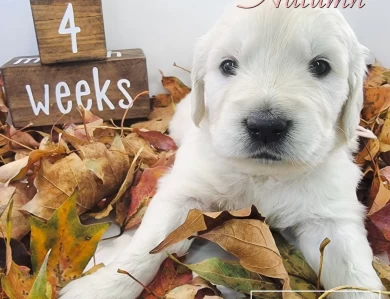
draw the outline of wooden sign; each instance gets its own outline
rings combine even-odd
[[[101,61],[63,64],[59,65],[41,65],[39,57],[19,57],[13,59],[1,68],[7,100],[14,126],[22,127],[32,122],[34,126],[52,125],[57,122],[65,123],[71,118],[77,122],[81,122],[81,118],[77,108],[80,104],[105,120],[122,118],[126,110],[130,107],[126,118],[137,118],[146,117],[150,111],[150,100],[148,96],[141,96],[133,105],[133,100],[137,94],[148,90],[148,81],[146,59],[142,50],[135,49],[133,50],[120,50],[113,52],[108,52],[108,59]]]
[[[60,62],[69,62],[106,59],[106,45],[102,9],[101,0],[71,0],[67,1],[61,0],[30,0],[40,54],[42,64],[50,64]]]

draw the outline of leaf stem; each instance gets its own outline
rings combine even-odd
[[[123,138],[124,134],[124,122],[126,118],[128,111],[134,106],[130,106],[125,112],[122,118],[121,125],[121,135]],[[134,104],[137,99],[141,96],[144,95],[149,94],[149,92],[147,91],[145,91],[140,93],[134,98],[133,103]]]
[[[318,298],[319,299],[323,299],[325,298],[329,295],[335,292],[342,290],[357,290],[369,292],[373,293],[378,294],[390,295],[390,292],[386,291],[381,291],[371,290],[367,288],[362,287],[350,286],[341,286],[329,290],[327,291]]]
[[[331,242],[330,239],[326,238],[322,241],[322,242],[320,246],[320,262],[318,278],[317,285],[317,289],[319,290],[321,286],[321,278],[323,265],[324,257],[324,251],[327,245]]]
[[[191,73],[191,71],[185,68],[178,65],[174,62],[173,66],[183,70],[189,73]]]

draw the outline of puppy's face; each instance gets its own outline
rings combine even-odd
[[[259,164],[281,164],[314,165],[322,161],[332,149],[354,136],[355,129],[359,121],[359,112],[362,101],[362,83],[364,72],[363,48],[357,41],[349,26],[338,12],[330,9],[296,9],[276,8],[268,5],[249,10],[233,9],[216,25],[200,43],[196,55],[193,74],[194,88],[193,110],[195,122],[199,121],[206,111],[206,122],[210,132],[214,148],[220,155],[233,160],[244,160]]]

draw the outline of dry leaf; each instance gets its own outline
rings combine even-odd
[[[19,210],[33,198],[36,193],[36,190],[32,183],[28,181],[26,182],[18,182],[14,182],[9,185],[9,187],[0,187],[0,209],[2,214],[0,218],[0,226],[3,232],[5,232],[5,226],[2,224],[6,223],[6,217],[9,208],[8,205],[9,200],[13,200],[13,207],[11,219],[12,223],[12,231],[11,238],[19,240],[23,238],[30,230],[30,225],[28,219],[26,215]],[[8,193],[9,197],[4,193]]]
[[[156,152],[151,148],[150,144],[136,134],[132,133],[122,139],[126,152],[131,156],[135,157],[141,148],[143,150],[140,154],[140,159],[142,159],[146,164],[151,165],[152,165],[158,161],[158,156]]]
[[[141,122],[132,125],[132,128],[145,129],[152,131],[158,131],[162,133],[165,133],[168,129],[169,123],[173,117],[175,110],[174,106],[170,104],[170,106],[163,108],[156,108],[150,113],[149,117],[149,121]]]
[[[216,243],[224,249],[238,258],[242,266],[250,271],[269,277],[283,280],[283,290],[289,290],[289,278],[281,257],[269,228],[265,223],[259,220],[249,219],[233,219],[226,222],[222,225],[204,234],[199,235],[199,237]]]
[[[374,268],[376,271],[383,284],[388,292],[390,289],[390,266],[388,265],[383,264],[378,260],[380,259],[375,259],[373,263]]]
[[[134,132],[143,138],[148,142],[149,142],[152,147],[159,151],[166,151],[177,150],[177,146],[172,138],[166,135],[156,131],[149,131],[145,132],[136,128],[135,127]]]
[[[76,212],[76,204],[78,193],[76,192],[54,213],[51,219],[47,222],[34,217],[30,217],[31,229],[31,249],[33,270],[36,274],[43,263],[48,252],[51,250],[47,266],[47,278],[50,283],[55,286],[63,286],[68,282],[81,276],[84,269],[95,252],[98,243],[104,232],[109,228],[109,223],[104,223],[85,226],[81,224]]]
[[[192,271],[186,267],[175,262],[171,259],[167,258],[161,265],[158,272],[152,282],[148,285],[148,289],[152,291],[156,295],[160,297],[164,297],[168,292],[179,286],[190,283],[193,277],[192,275]],[[140,296],[139,299],[156,299],[156,297],[150,293],[145,289]]]
[[[11,238],[10,243],[12,254],[11,253],[12,259],[16,264],[20,266],[24,266],[28,268],[31,268],[31,256],[29,252],[27,250],[24,244],[17,240]],[[5,269],[6,267],[6,240],[2,238],[0,238],[0,268]]]
[[[131,200],[129,210],[128,210],[126,219],[127,219],[126,229],[129,229],[141,223],[142,219],[151,200],[157,191],[157,187],[158,179],[162,177],[167,171],[169,167],[163,166],[157,166],[159,167],[145,169],[139,181],[136,185],[131,188],[130,195]]]
[[[218,298],[222,299],[220,291],[214,286],[209,283],[209,282],[198,276],[193,279],[190,284],[186,284],[175,288],[165,295],[164,299],[193,299],[214,298]]]
[[[211,213],[205,213],[201,211],[196,209],[190,210],[184,223],[171,233],[155,248],[150,253],[158,253],[175,244],[192,236],[197,233],[204,233],[209,231],[221,225],[227,221],[233,219],[257,219],[263,221],[265,218],[260,215],[255,206],[251,206],[253,207],[237,211],[227,211]]]
[[[125,153],[125,149],[119,136],[116,136],[112,144],[108,145],[96,142],[84,145],[77,145],[79,155],[73,153],[53,163],[48,159],[42,159],[41,165],[34,183],[38,191],[35,197],[28,203],[24,206],[24,210],[45,219],[49,219],[53,213],[77,188],[80,195],[78,199],[78,212],[82,213],[93,207],[104,198],[118,191],[125,178],[130,166],[129,159]]]
[[[370,215],[369,217],[374,225],[379,229],[381,230],[385,238],[390,241],[390,204],[386,204],[385,206],[376,212]],[[389,200],[390,198],[390,190],[389,192]]]
[[[26,299],[28,296],[34,282],[34,278],[29,273],[30,269],[22,266],[21,267],[13,262],[12,263],[9,274],[1,277],[1,282],[2,288],[7,295],[11,299]]]
[[[36,141],[31,135],[26,132],[21,131],[17,130],[12,126],[11,125],[8,129],[8,134],[7,134],[9,138],[17,142],[11,142],[11,145],[13,149],[17,149],[26,148],[21,145],[24,145],[30,148],[35,149],[39,148],[39,142]]]
[[[161,94],[154,97],[154,107],[166,107],[170,105],[179,103],[181,100],[191,92],[191,89],[185,85],[182,81],[175,77],[165,77],[163,73],[160,71],[162,78],[162,84],[170,93],[169,95],[165,94]]]

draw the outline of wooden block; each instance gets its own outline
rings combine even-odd
[[[105,120],[113,119],[120,120],[136,95],[144,91],[148,91],[148,81],[146,59],[142,50],[135,49],[133,50],[120,50],[108,53],[109,58],[103,61],[72,63],[57,65],[42,65],[37,57],[14,58],[1,68],[7,101],[13,122],[16,127],[23,127],[32,122],[34,126],[52,125],[57,122],[64,123],[72,119],[77,122],[81,122],[81,118],[77,108],[80,104]],[[146,117],[150,111],[150,100],[148,96],[141,96],[128,111],[127,118],[137,118]]]
[[[101,0],[71,0],[67,1],[61,0],[30,0],[33,16],[41,60],[42,64],[49,64],[61,62],[69,62],[95,60],[101,60],[106,58],[106,45]]]

